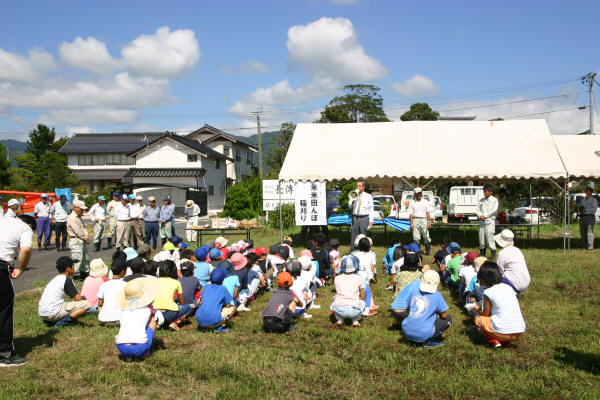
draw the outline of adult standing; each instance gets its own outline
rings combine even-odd
[[[37,203],[34,208],[34,214],[36,218],[38,251],[42,251],[42,239],[44,239],[44,244],[43,248],[47,250],[51,235],[51,226],[50,213],[51,205],[48,199],[48,194],[42,193],[40,197],[40,202]]]
[[[140,205],[136,201],[136,197],[132,194],[129,195],[130,219],[129,243],[133,243],[133,247],[137,249],[139,243],[140,245],[143,241],[142,231],[139,219],[141,215],[141,209]]]
[[[430,255],[431,240],[428,229],[430,228],[430,216],[431,204],[425,199],[423,199],[422,189],[418,187],[414,189],[414,199],[410,201],[408,209],[409,215],[410,227],[413,233],[413,241],[418,244],[423,241],[426,250],[425,254]]]
[[[117,252],[124,249],[124,248],[129,247],[129,242],[128,240],[130,228],[130,222],[131,218],[130,213],[130,205],[128,202],[128,197],[125,193],[121,197],[121,202],[115,207],[116,231],[116,239],[115,244]]]
[[[145,228],[143,223],[144,219],[143,217],[143,213],[146,207],[143,203],[143,197],[139,195],[137,196],[136,197],[136,203],[139,205],[140,209],[140,213],[138,217],[142,238],[145,238]]]
[[[171,222],[174,216],[174,211],[170,204],[171,200],[169,196],[168,196],[163,199],[163,204],[160,209],[159,220],[160,230],[159,232],[162,243],[163,244],[173,236]]]
[[[351,229],[351,244],[353,250],[355,239],[359,234],[367,235],[368,229],[372,227],[374,218],[374,209],[372,196],[369,193],[365,192],[365,180],[360,180],[356,182],[356,189],[358,193],[355,199],[349,199],[348,206],[351,213],[352,224]]]
[[[588,250],[593,250],[594,240],[594,234],[593,229],[595,222],[595,216],[598,205],[597,200],[592,195],[592,188],[588,186],[585,190],[585,195],[579,207],[579,212],[580,216],[579,221],[580,229],[580,233],[584,248]]]
[[[66,251],[67,237],[68,236],[67,229],[67,219],[70,213],[70,209],[69,204],[67,201],[66,195],[62,194],[59,198],[59,201],[54,203],[51,208],[50,211],[52,222],[55,226],[55,239],[57,252],[63,250],[61,251]]]
[[[175,213],[176,207],[174,203],[172,203],[170,196],[167,196],[169,200],[169,206],[171,209],[173,217],[171,219],[171,237],[174,237],[178,235],[176,235],[175,224]]]
[[[8,200],[7,208],[8,206],[7,211],[5,215],[5,217],[10,217],[14,218],[18,216],[17,211],[17,210],[22,203],[16,199],[15,198]]]
[[[87,209],[84,202],[80,200],[73,201],[73,210],[67,219],[67,229],[69,240],[69,247],[71,250],[71,258],[74,260],[80,260],[74,264],[74,279],[79,280],[83,280],[89,271],[89,258],[87,250],[87,244],[89,244],[89,236],[82,219],[83,212]]]
[[[496,252],[495,239],[495,219],[498,209],[498,203],[496,198],[492,196],[492,189],[491,185],[485,185],[483,191],[485,196],[478,201],[477,216],[479,220],[479,240],[480,256],[485,256],[487,247],[491,250],[491,260],[494,260]]]
[[[16,354],[13,343],[14,329],[14,291],[11,279],[17,279],[25,270],[30,259],[33,236],[33,229],[36,229],[36,221],[32,216],[22,215],[17,218],[1,218],[0,223],[0,367],[9,367],[23,365],[29,361],[25,358]],[[18,257],[15,270],[13,263],[18,250]]]
[[[97,197],[97,202],[92,206],[88,212],[88,215],[94,223],[94,237],[93,241],[94,247],[94,251],[96,252],[100,251],[101,244],[106,224],[108,220],[108,216],[106,207],[104,203],[105,201],[105,197],[101,195]]]
[[[530,276],[523,253],[514,244],[514,233],[507,229],[503,229],[501,233],[495,236],[495,240],[502,249],[499,253],[497,263],[502,273],[504,283],[511,287],[517,294],[526,290],[530,284]]]
[[[112,246],[112,242],[116,237],[116,231],[117,221],[115,215],[115,211],[117,207],[120,203],[120,194],[117,192],[113,192],[111,201],[107,205],[106,210],[107,210],[109,226],[108,230],[107,245],[106,249],[110,249]]]
[[[155,251],[157,248],[157,241],[159,230],[159,222],[160,208],[156,204],[156,200],[154,196],[150,196],[148,199],[149,204],[144,209],[143,213],[145,236],[146,234],[145,241],[149,246],[152,239],[152,246]]]
[[[187,222],[186,223],[186,237],[189,242],[196,242],[197,232],[198,231],[190,229],[193,226],[198,226],[198,218],[200,213],[200,209],[198,205],[194,203],[191,199],[186,201],[185,213]]]

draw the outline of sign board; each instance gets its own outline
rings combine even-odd
[[[326,182],[297,182],[295,188],[295,213],[296,225],[327,225],[326,206]]]
[[[263,190],[263,211],[274,211],[279,205],[280,197],[281,199],[281,204],[291,204],[294,202],[295,184],[293,181],[282,181],[280,185],[278,180],[262,180]]]

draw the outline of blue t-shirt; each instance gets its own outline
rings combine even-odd
[[[195,314],[195,317],[199,325],[208,326],[212,326],[222,321],[221,312],[222,308],[230,303],[233,299],[227,289],[223,285],[210,284],[203,288],[201,297],[202,302]]]
[[[232,304],[234,304],[233,298],[234,290],[235,292],[235,287],[239,287],[240,285],[239,279],[237,275],[232,275],[225,278],[222,285],[224,286],[232,297],[231,305]]]
[[[469,284],[468,283],[467,291],[471,292],[471,294],[474,290],[477,282],[477,273],[471,280]]]
[[[390,309],[403,310],[407,309],[409,304],[408,300],[414,291],[419,292],[420,280],[416,280],[405,286],[400,292],[396,298],[395,298],[390,306]]]
[[[255,271],[251,269],[249,270],[248,271],[248,283],[251,283],[254,279],[258,279],[259,278],[259,274]]]
[[[198,279],[203,287],[207,285],[210,280],[210,264],[209,264],[205,262],[197,262],[193,265],[195,265],[194,273],[194,277],[198,278]]]
[[[383,260],[384,263],[388,268],[392,266],[393,262],[393,258],[394,252],[396,248],[398,245],[397,244],[392,247],[388,248],[387,252]]]
[[[419,290],[412,293],[408,300],[409,304],[409,315],[402,322],[402,327],[405,338],[414,342],[424,342],[431,338],[435,332],[434,325],[438,314],[447,311],[448,307],[442,295],[437,291],[433,293],[426,293]]]

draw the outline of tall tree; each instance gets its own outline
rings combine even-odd
[[[6,147],[3,143],[0,143],[0,187],[5,188],[10,184],[10,171],[9,173],[10,162],[8,158]]]
[[[54,128],[50,129],[45,125],[41,124],[38,124],[36,129],[30,131],[29,135],[29,139],[27,142],[26,152],[32,154],[35,158],[39,160],[43,154],[48,151],[52,151],[52,147],[55,141],[55,136],[56,136]]]
[[[63,145],[69,140],[69,137],[65,136],[58,139],[53,143],[51,147],[51,151],[58,152]]]
[[[314,122],[321,123],[360,122],[382,122],[389,121],[383,109],[383,99],[379,94],[380,88],[373,85],[357,84],[344,86],[342,95],[333,98],[321,113],[321,118]]]
[[[284,161],[292,139],[296,126],[297,125],[290,122],[285,122],[281,124],[280,130],[282,134],[274,138],[274,147],[272,147],[266,157],[266,161],[269,166],[267,174],[268,178],[276,178],[280,171]]]
[[[426,103],[415,103],[411,105],[410,110],[405,112],[401,117],[401,121],[434,121],[439,119],[439,113],[432,110],[430,106]]]

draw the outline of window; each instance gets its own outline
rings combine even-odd
[[[105,165],[106,161],[106,157],[105,154],[81,154],[83,155],[78,155],[78,165]]]
[[[134,159],[133,157],[129,157],[125,154],[107,154],[106,157],[106,164],[109,165],[134,165],[135,163]]]
[[[214,196],[214,187],[213,185],[209,185],[208,188],[208,195],[210,196]]]
[[[237,150],[236,148],[235,153],[235,161],[240,161],[241,159],[240,153],[238,148]]]
[[[224,196],[226,191],[225,184],[222,184],[220,187],[220,195],[223,196]]]
[[[246,151],[246,164],[248,165],[252,164],[251,163],[252,156],[250,151]]]
[[[215,167],[216,169],[220,169],[220,160],[216,159],[218,160],[215,160]]]
[[[229,146],[224,146],[224,150],[223,151],[224,155],[229,157],[231,154],[231,147]]]
[[[198,161],[198,157],[197,154],[188,154],[187,157],[187,162],[196,162]]]

